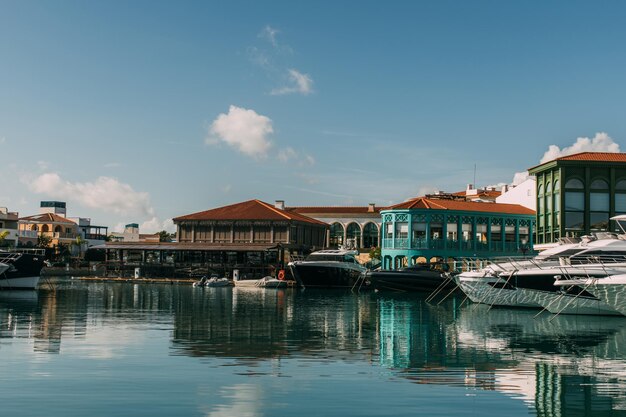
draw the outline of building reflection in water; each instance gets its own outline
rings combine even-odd
[[[626,411],[626,319],[614,317],[544,316],[534,319],[535,311],[484,308],[476,305],[458,306],[459,300],[453,298],[439,306],[426,303],[423,296],[413,294],[393,295],[372,293],[354,294],[349,292],[227,288],[196,289],[186,286],[89,283],[73,281],[64,283],[56,289],[22,293],[0,292],[0,337],[4,344],[15,338],[32,338],[35,352],[59,354],[63,338],[89,339],[92,329],[130,325],[134,328],[167,330],[171,337],[170,354],[203,358],[224,358],[245,363],[270,362],[280,374],[280,360],[292,358],[324,362],[364,362],[389,369],[396,376],[421,384],[441,384],[502,392],[528,404],[540,417],[577,416],[614,416]],[[232,407],[249,407],[234,397]]]

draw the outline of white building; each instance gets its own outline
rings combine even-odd
[[[536,211],[536,179],[534,176],[530,176],[523,182],[515,186],[511,185],[503,187],[501,195],[496,198],[496,203],[518,204],[525,207]]]
[[[19,214],[16,212],[9,212],[6,207],[0,207],[0,234],[8,233],[6,237],[2,240],[2,246],[10,246],[14,247],[17,246],[18,238],[19,237],[18,230],[18,224]]]

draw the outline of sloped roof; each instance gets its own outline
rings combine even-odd
[[[52,213],[42,213],[44,214],[39,214],[31,216],[23,217],[18,220],[28,222],[49,223],[60,223],[72,225],[77,225],[77,223],[73,221],[59,215]]]
[[[206,220],[212,221],[225,220],[233,221],[238,220],[257,220],[296,221],[326,226],[328,224],[297,213],[279,209],[270,204],[256,199],[230,205],[182,216],[173,219],[174,222],[189,220],[201,221]]]
[[[558,161],[578,161],[601,162],[609,162],[626,163],[626,153],[595,152],[582,152],[574,154],[560,157],[540,164],[530,168],[531,170],[538,167],[543,165],[549,162]]]
[[[493,213],[528,215],[535,215],[535,211],[520,205],[514,204],[495,203],[485,202],[473,202],[457,200],[433,199],[422,197],[417,197],[396,205],[391,206],[386,209],[423,209],[446,210],[467,211]]]
[[[374,207],[374,211],[369,211],[369,206],[354,206],[350,207],[334,206],[299,206],[297,207],[286,207],[285,210],[292,213],[298,213],[300,214],[305,213],[328,214],[336,213],[341,214],[373,214],[378,213],[385,208],[378,207]]]

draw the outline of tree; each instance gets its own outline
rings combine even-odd
[[[379,247],[372,247],[369,253],[370,259],[381,259],[381,248]]]
[[[159,236],[159,241],[162,242],[171,242],[171,234],[168,232],[164,230],[161,231],[157,233]]]
[[[6,237],[11,233],[7,230],[6,230],[2,232],[0,232],[0,247],[4,246]]]
[[[78,257],[81,258],[82,256],[82,250],[84,245],[88,244],[89,243],[85,240],[79,235],[80,236],[77,236],[75,240],[71,242],[71,245],[74,249],[74,247],[78,249]]]
[[[40,234],[37,238],[37,247],[41,248],[45,248],[49,247],[52,241],[52,239],[49,235]]]

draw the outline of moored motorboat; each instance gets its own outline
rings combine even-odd
[[[271,288],[284,288],[289,286],[291,282],[287,280],[282,280],[269,276],[267,276],[260,279],[239,279],[234,281],[235,287],[248,287]]]
[[[577,287],[573,282],[580,278],[591,278],[596,279],[626,271],[626,242],[623,238],[610,234],[603,234],[601,238],[587,237],[577,244],[567,244],[547,251],[541,256],[529,261],[515,261],[491,265],[481,270],[464,272],[457,277],[459,285],[472,301],[495,306],[524,307],[543,308],[553,313],[576,314],[618,314],[612,307],[590,292],[581,287]],[[556,280],[560,275],[573,279],[566,288],[554,285]]]
[[[447,269],[445,264],[417,264],[398,270],[384,270],[368,271],[365,275],[365,280],[369,282],[370,288],[378,290],[409,291],[432,291],[439,288],[443,285],[443,289],[451,289],[457,286],[446,271]]]
[[[220,278],[217,276],[211,276],[208,280],[206,276],[205,276],[201,278],[201,280],[193,283],[193,287],[226,287],[232,285],[232,281],[224,277]]]
[[[44,265],[44,258],[43,254],[37,253],[15,252],[10,252],[0,251],[0,290],[11,289],[35,289],[40,279],[41,271]]]
[[[313,252],[303,260],[293,261],[288,264],[290,269],[298,284],[302,287],[331,288],[354,288],[360,284],[366,283],[364,278],[367,268],[359,263],[356,258],[358,251],[339,249],[337,250],[324,250]]]

